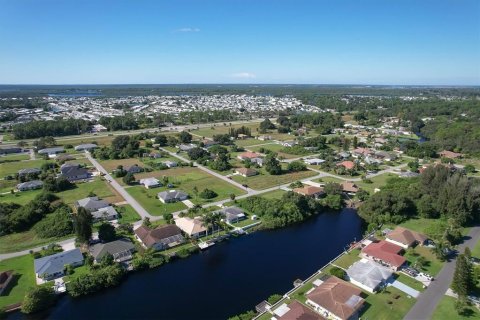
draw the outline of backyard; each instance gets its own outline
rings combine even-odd
[[[7,306],[22,302],[24,296],[28,289],[35,286],[35,277],[33,265],[33,258],[30,254],[2,261],[0,261],[0,272],[4,271],[13,270],[15,271],[15,275],[7,290],[0,297],[0,310]]]

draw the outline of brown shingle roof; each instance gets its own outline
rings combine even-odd
[[[301,194],[307,196],[312,196],[323,193],[324,192],[323,188],[314,186],[305,186],[301,188],[297,188],[293,189],[293,192]]]
[[[363,305],[364,301],[360,296],[362,292],[360,289],[336,277],[331,276],[319,286],[306,296],[307,298],[330,312],[342,319],[348,319],[358,311]]]
[[[143,225],[135,230],[135,234],[141,239],[145,246],[150,247],[164,239],[168,238],[172,236],[181,234],[181,230],[175,225],[168,225],[160,226],[153,230]]]
[[[353,193],[358,192],[359,189],[357,185],[356,185],[352,182],[350,182],[346,181],[342,183],[342,187],[343,191],[347,192],[351,192]]]
[[[414,244],[416,242],[423,243],[427,238],[426,236],[422,234],[402,227],[398,226],[392,232],[387,235],[387,238],[406,245],[410,246]]]
[[[307,307],[301,303],[297,301],[294,301],[288,305],[289,311],[287,312],[282,316],[277,319],[279,320],[320,320],[325,319],[318,314]]]

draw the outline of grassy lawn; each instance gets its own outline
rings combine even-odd
[[[443,262],[439,261],[436,257],[432,252],[430,248],[419,246],[418,245],[415,249],[413,254],[408,252],[403,256],[406,258],[410,265],[413,265],[419,256],[423,256],[426,260],[426,262],[422,270],[427,273],[434,276],[439,273],[439,272],[443,266]]]
[[[279,190],[276,190],[264,193],[260,195],[262,197],[268,199],[280,199],[284,196],[283,195],[287,193],[287,191],[281,189],[277,189]]]
[[[310,170],[298,172],[286,173],[280,175],[269,175],[263,168],[259,170],[259,175],[246,178],[238,175],[232,177],[232,179],[242,184],[247,184],[251,188],[259,190],[265,189],[276,186],[289,183],[300,180],[317,175],[318,174]]]
[[[232,224],[236,227],[244,228],[243,227],[256,223],[260,222],[258,221],[260,220],[251,220],[249,216],[247,216],[247,218],[236,223],[234,223]]]
[[[455,303],[456,299],[448,296],[444,296],[440,301],[432,316],[432,320],[445,320],[456,319],[461,320],[476,319],[480,319],[480,311],[473,306],[469,308],[470,312],[466,315],[463,316],[459,315],[455,309]]]
[[[0,253],[17,252],[17,251],[26,250],[31,248],[46,245],[58,241],[74,237],[74,235],[70,235],[60,238],[39,238],[33,230],[30,230],[22,232],[1,236],[0,239]]]
[[[140,174],[136,175],[136,179],[138,180],[142,178],[155,177],[161,180],[165,176],[169,177],[169,183],[172,183],[175,187],[175,189],[179,189],[189,194],[193,203],[197,204],[201,204],[218,201],[224,199],[229,198],[230,194],[241,195],[245,194],[245,192],[229,183],[215,177],[197,168],[191,167],[180,167],[171,169]],[[195,186],[199,193],[200,193],[207,188],[216,192],[218,195],[214,198],[206,200],[196,196],[194,191]],[[149,194],[153,195],[168,189],[165,187],[161,187],[150,190]],[[129,190],[133,188],[126,188]]]
[[[360,253],[360,249],[355,249],[346,254],[342,255],[341,257],[332,263],[344,269],[348,269],[352,264],[361,259],[359,256]]]
[[[0,309],[12,304],[18,303],[23,301],[23,298],[28,289],[35,286],[35,277],[33,265],[33,257],[29,254],[24,256],[18,257],[6,260],[0,261],[0,272],[3,271],[14,270],[15,273],[15,277],[10,284],[8,289],[0,297]]]
[[[85,265],[84,265],[74,268],[74,272],[70,275],[66,276],[63,278],[65,282],[70,281],[77,278],[82,275],[86,274],[90,272],[89,267]]]
[[[142,186],[136,186],[132,187],[126,188],[126,191],[138,201],[142,207],[146,209],[151,215],[155,215],[159,216],[165,213],[172,213],[178,211],[183,210],[187,208],[182,202],[164,204],[156,198],[157,193],[163,190],[164,188],[146,189]]]
[[[229,127],[228,122],[224,122],[228,124],[224,127],[223,123],[217,123],[213,128],[203,128],[192,130],[190,132],[197,135],[204,137],[212,138],[214,134],[215,135],[220,134],[225,134],[229,132],[230,128],[239,128],[243,126],[244,126],[251,129],[252,136],[256,134],[256,130],[259,126],[259,123],[247,123],[237,124],[230,126]]]
[[[105,169],[107,172],[111,172],[116,169],[119,165],[123,165],[124,169],[126,167],[128,167],[136,164],[142,167],[144,167],[140,158],[130,158],[128,159],[107,160],[99,161],[99,162]]]
[[[398,275],[397,273],[396,279],[404,284],[409,286],[414,289],[419,291],[422,292],[425,290],[422,283],[404,274],[399,273]]]
[[[333,182],[337,183],[341,183],[345,181],[346,180],[344,180],[329,176],[326,176],[321,178],[313,180],[314,182],[323,183]],[[314,167],[316,166],[311,166]]]
[[[29,154],[25,154],[25,153],[23,154],[13,154],[0,157],[0,163],[2,162],[17,161],[26,160],[30,159],[30,158]]]
[[[378,294],[370,294],[365,298],[366,304],[360,316],[362,319],[377,320],[389,320],[402,319],[411,308],[416,301],[414,298],[408,298],[405,293],[393,287],[389,287]]]
[[[472,255],[473,256],[479,258],[480,258],[480,242],[479,240],[471,251]]]
[[[275,142],[268,140],[264,141],[256,139],[247,139],[243,140],[235,140],[235,144],[238,146],[243,147],[255,146],[261,144],[267,144],[269,143],[274,144]]]
[[[0,180],[0,193],[9,192],[13,189],[15,189],[15,188],[18,183],[18,181],[16,180]]]
[[[138,221],[142,219],[141,218],[135,210],[129,205],[122,205],[124,206],[119,206],[116,208],[120,215],[119,223],[133,223]]]
[[[15,175],[20,169],[31,168],[40,168],[43,163],[48,162],[54,162],[52,161],[47,161],[42,159],[38,159],[36,160],[25,161],[9,162],[0,164],[0,177],[4,177],[8,175]]]
[[[305,157],[313,153],[309,153],[305,155],[296,155],[283,152],[281,150],[285,149],[285,147],[279,144],[268,144],[270,145],[261,146],[257,146],[249,148],[247,148],[254,152],[260,152],[260,149],[264,148],[265,150],[269,150],[278,153],[278,157],[282,157],[285,159],[290,159],[302,157]]]
[[[392,177],[398,177],[398,175],[390,173],[386,173],[374,177],[369,179],[374,183],[369,183],[362,181],[355,181],[355,184],[361,188],[367,191],[372,194],[373,194],[375,188],[377,188],[381,189],[382,186],[386,185],[387,180]]]

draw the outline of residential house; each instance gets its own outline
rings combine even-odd
[[[101,200],[96,196],[92,197],[89,197],[82,199],[79,200],[74,203],[75,208],[77,209],[80,207],[82,207],[91,212],[97,211],[102,208],[104,208],[110,206],[110,204],[103,200]]]
[[[258,173],[255,169],[249,168],[245,168],[241,167],[243,168],[238,168],[234,171],[238,174],[244,177],[248,177],[257,175]]]
[[[40,169],[36,168],[26,168],[24,169],[20,169],[18,172],[18,176],[21,177],[29,175],[31,176],[40,174],[42,171]]]
[[[352,153],[354,157],[363,157],[368,155],[372,155],[373,153],[373,151],[367,148],[355,148]]]
[[[66,163],[61,166],[60,171],[60,176],[61,176],[65,177],[68,181],[72,182],[76,181],[89,179],[91,176],[90,172],[86,169],[82,167],[78,164],[68,164]]]
[[[254,164],[258,165],[258,166],[262,167],[264,163],[264,159],[259,157],[258,158],[254,158],[250,159],[251,163]]]
[[[398,226],[394,230],[387,234],[385,240],[389,242],[399,246],[405,249],[414,246],[418,244],[423,245],[428,238],[423,234],[414,231]]]
[[[310,165],[319,165],[325,162],[325,160],[317,158],[311,158],[309,159],[305,159],[304,162],[305,164]]]
[[[162,185],[162,183],[157,179],[153,177],[148,178],[140,179],[139,183],[143,185],[147,189],[155,188],[157,187],[161,187]]]
[[[295,300],[289,304],[282,306],[274,311],[274,316],[270,319],[283,320],[320,320],[325,319],[316,313],[306,306],[299,302]]]
[[[74,149],[77,151],[89,151],[99,147],[95,144],[91,143],[89,144],[81,144],[75,147]]]
[[[92,126],[92,132],[102,132],[107,131],[107,128],[104,126],[100,124],[97,124]]]
[[[292,191],[299,194],[317,199],[323,195],[325,193],[323,188],[322,187],[312,186],[303,186],[305,187],[297,188],[293,189]]]
[[[193,238],[198,238],[206,234],[207,232],[207,228],[203,225],[203,221],[198,217],[193,218],[187,217],[183,217],[181,218],[175,219],[175,224],[186,234],[190,237]]]
[[[364,304],[364,299],[361,297],[362,291],[358,288],[349,283],[334,276],[330,276],[330,277],[309,293],[307,295],[306,303],[314,308],[315,311],[325,318],[343,320],[358,319],[359,312]]]
[[[20,191],[26,191],[30,190],[41,189],[43,186],[43,182],[40,180],[35,180],[31,181],[28,181],[23,183],[17,184],[16,188]]]
[[[356,193],[359,191],[359,187],[354,183],[349,181],[345,181],[341,183],[342,188],[343,192],[350,193]]]
[[[84,258],[79,248],[74,249],[58,253],[53,255],[47,256],[40,258],[34,260],[34,267],[35,273],[37,277],[47,281],[55,279],[64,276],[65,265],[69,265],[75,267],[83,265]]]
[[[240,154],[236,157],[240,160],[253,159],[261,157],[259,156],[261,155],[254,152],[245,152]]]
[[[257,139],[263,141],[272,140],[272,137],[269,135],[261,135],[257,137]]]
[[[15,153],[19,153],[23,151],[24,150],[20,147],[10,146],[2,146],[4,147],[0,147],[0,155],[10,154]]]
[[[238,140],[244,140],[249,138],[249,136],[245,134],[238,134],[236,138]]]
[[[338,166],[343,166],[345,169],[350,170],[355,168],[355,163],[352,161],[350,161],[346,160],[336,164]]]
[[[177,167],[178,166],[177,162],[166,160],[168,161],[164,161],[163,164],[169,168]]]
[[[54,156],[59,153],[63,153],[65,152],[64,147],[50,147],[52,148],[47,148],[39,150],[38,153],[39,154],[43,155],[46,154],[50,156],[50,157]]]
[[[351,283],[369,292],[374,293],[385,284],[388,280],[392,276],[393,272],[390,268],[385,267],[375,262],[370,260],[363,259],[356,262],[351,266],[347,269],[347,274]]]
[[[152,248],[156,250],[164,250],[181,244],[185,242],[185,239],[182,234],[180,228],[175,225],[168,224],[152,229],[143,225],[135,230],[135,234],[136,238],[140,241],[145,248]]]
[[[372,260],[390,268],[396,271],[402,267],[405,264],[406,260],[400,253],[403,252],[403,248],[390,242],[382,241],[372,243],[365,247],[362,251],[361,255],[365,258]]]
[[[93,245],[88,249],[93,258],[96,263],[99,263],[107,255],[111,255],[116,262],[123,262],[131,260],[135,251],[135,247],[133,243],[128,239],[124,238],[106,243],[98,243]]]
[[[142,167],[137,164],[134,164],[134,165],[127,167],[124,168],[124,170],[128,173],[135,174],[143,172],[145,170]]]
[[[94,222],[103,221],[109,221],[118,219],[118,213],[115,209],[115,208],[109,205],[109,206],[101,208],[95,211],[91,211],[92,218]]]
[[[0,296],[6,291],[8,287],[14,276],[14,271],[12,270],[7,270],[9,271],[0,272]]]
[[[188,195],[188,194],[182,191],[178,190],[166,190],[168,191],[163,191],[159,193],[157,195],[160,201],[164,203],[169,203],[174,202],[187,200],[189,196]]]
[[[204,139],[200,142],[202,142],[204,146],[204,148],[208,148],[214,145],[218,144],[219,143],[209,139]]]
[[[376,151],[374,155],[375,157],[375,158],[386,161],[388,162],[393,161],[397,159],[397,157],[395,154],[384,151]]]
[[[288,141],[283,141],[281,144],[282,146],[287,147],[292,147],[298,143],[294,140],[290,140]]]
[[[196,145],[191,143],[189,144],[181,144],[177,147],[182,151],[185,151],[186,152],[193,149],[199,147]]]
[[[446,150],[444,150],[438,154],[440,155],[440,156],[445,158],[454,159],[463,157],[463,154],[450,151]]]
[[[162,157],[163,156],[159,153],[158,152],[154,152],[152,151],[149,155],[148,153],[148,157],[152,159],[158,159]]]
[[[341,152],[338,153],[338,158],[342,159],[346,159],[350,157],[350,153],[349,153],[345,151]]]
[[[246,215],[245,214],[240,208],[232,206],[233,207],[228,207],[223,209],[218,212],[225,217],[225,222],[230,223],[235,223],[242,220],[246,219]]]

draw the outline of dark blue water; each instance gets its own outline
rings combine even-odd
[[[283,294],[293,287],[293,281],[298,278],[305,279],[340,253],[347,244],[355,239],[361,239],[361,221],[353,209],[346,209],[339,213],[322,214],[304,223],[275,231],[261,231],[216,245],[205,252],[166,265],[157,269],[131,274],[121,286],[91,296],[78,299],[63,297],[49,315],[51,319],[190,319],[224,319],[252,308],[258,303],[275,293]]]

